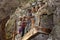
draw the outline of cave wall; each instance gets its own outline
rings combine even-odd
[[[10,17],[8,16],[1,21],[0,22],[0,40],[6,40],[5,28],[5,25],[7,21]]]
[[[0,20],[7,16],[7,15],[11,15],[15,10],[18,6],[19,5],[19,1],[17,0],[0,0]]]
[[[7,21],[8,20],[10,15],[12,15],[15,10],[19,5],[19,1],[15,0],[0,0],[0,40],[6,40],[5,33],[5,25]]]
[[[60,40],[60,0],[49,0],[48,3],[51,8],[54,15],[53,16],[54,26],[52,32],[52,37],[53,39],[51,40]],[[53,9],[54,9],[54,10],[53,11]]]

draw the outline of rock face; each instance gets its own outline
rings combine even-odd
[[[60,40],[60,0],[55,0],[55,4],[56,8],[55,13],[56,15],[54,17],[54,22],[56,22],[55,25],[54,29],[55,31],[54,30],[55,36],[54,34],[55,40]]]
[[[19,1],[15,0],[0,0],[0,40],[5,40],[5,31],[4,27],[5,29],[5,23],[8,21],[5,21],[9,19],[5,19],[7,16],[12,14],[18,6],[19,5]]]
[[[7,15],[11,15],[18,6],[19,5],[19,1],[15,0],[0,0],[0,19],[1,19],[7,16]]]
[[[5,35],[5,28],[4,30],[5,26],[5,25],[7,21],[10,17],[9,16],[5,18],[0,22],[0,40],[6,40]]]
[[[48,35],[40,34],[35,37],[31,39],[28,40],[46,40],[48,37]]]
[[[60,0],[49,0],[50,3],[49,4],[50,4],[50,7],[54,8],[55,10],[52,11],[53,12],[54,16],[53,20],[54,20],[54,27],[52,31],[52,37],[54,38],[52,40],[60,40]],[[53,7],[53,6],[55,6]],[[54,7],[55,7],[55,8]]]
[[[29,1],[31,0],[0,0],[0,19],[2,19],[8,15],[12,15],[16,8],[20,5],[24,5]]]

